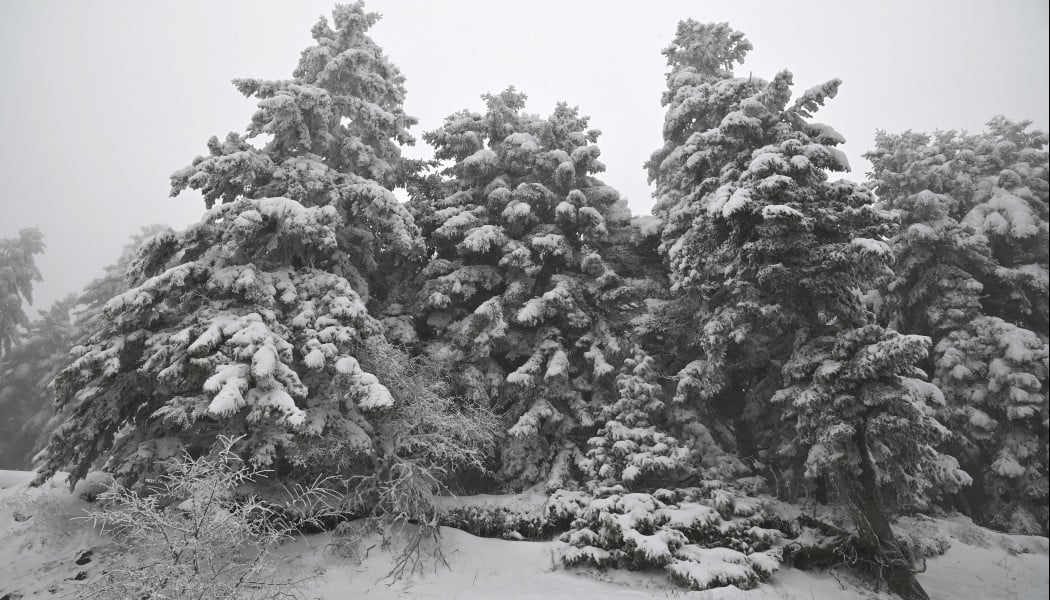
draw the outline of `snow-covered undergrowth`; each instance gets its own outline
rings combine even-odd
[[[628,568],[635,571],[663,567],[672,580],[687,588],[699,590],[732,585],[750,589],[779,569],[781,554],[780,549],[771,547],[784,535],[780,530],[764,527],[769,521],[753,500],[736,497],[728,490],[717,487],[712,489],[659,490],[653,493],[626,493],[616,488],[591,502],[579,513],[571,531],[561,537],[571,546],[562,554],[567,565],[591,565],[601,568]]]
[[[398,538],[387,536],[388,549],[377,534],[366,534],[357,545],[360,550],[353,560],[332,550],[339,543],[335,533],[306,535],[275,550],[291,577],[320,572],[321,576],[306,582],[305,597],[327,599],[363,597],[381,599],[408,598],[542,598],[546,600],[589,598],[620,600],[650,598],[694,598],[698,600],[864,600],[892,598],[884,593],[875,593],[847,573],[811,573],[783,567],[765,583],[746,591],[732,585],[697,593],[674,586],[660,570],[632,571],[561,567],[558,558],[571,548],[563,542],[509,541],[476,537],[457,529],[443,528],[441,539],[444,562],[429,561],[433,548],[422,548],[419,568],[394,581],[384,578],[398,559]],[[35,598],[79,598],[108,572],[128,558],[118,555],[116,547],[84,521],[72,521],[93,505],[67,490],[61,479],[38,488],[27,488],[33,474],[0,470],[0,598],[8,600]],[[1030,600],[1046,598],[1050,589],[1047,537],[1005,535],[973,525],[967,518],[957,517],[945,519],[911,518],[900,520],[899,532],[915,544],[927,544],[931,550],[947,550],[929,560],[919,579],[934,600],[966,598]],[[524,506],[523,498],[503,499],[494,496],[473,504]]]

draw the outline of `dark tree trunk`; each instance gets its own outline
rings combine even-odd
[[[890,590],[905,600],[929,600],[929,596],[916,579],[911,554],[896,538],[879,494],[874,465],[868,452],[866,441],[866,428],[860,427],[854,438],[857,449],[861,457],[860,473],[844,470],[835,473],[833,481],[857,531],[859,546],[866,554],[877,577],[885,581]]]
[[[818,504],[823,505],[827,505],[829,501],[828,481],[826,476],[821,475],[816,478],[815,485],[815,499]]]

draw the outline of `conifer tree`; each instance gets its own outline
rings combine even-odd
[[[885,299],[890,315],[903,329],[940,337],[945,332],[957,329],[980,313],[998,316],[1035,331],[1046,331],[1048,324],[1046,290],[1048,239],[1047,211],[1048,179],[1046,133],[1029,131],[1030,121],[1013,122],[999,116],[988,123],[988,131],[977,134],[942,131],[931,134],[912,132],[894,134],[878,133],[875,149],[865,156],[874,164],[870,175],[882,207],[893,212],[901,220],[901,230],[891,243],[898,260],[893,281],[889,283]]]
[[[561,537],[569,546],[562,559],[568,564],[637,569],[664,568],[671,578],[685,587],[699,590],[724,586],[752,587],[779,568],[780,552],[769,547],[780,538],[781,532],[763,527],[767,520],[759,502],[737,494],[733,488],[717,480],[707,480],[700,488],[682,485],[694,471],[689,449],[665,432],[667,411],[663,400],[667,395],[659,383],[655,360],[636,346],[632,355],[622,360],[617,370],[615,393],[600,414],[601,428],[588,442],[587,457],[579,462],[588,479],[589,501],[576,511],[570,530]]]
[[[839,80],[828,81],[791,100],[792,74],[783,70],[771,80],[734,77],[732,67],[751,47],[743,35],[724,24],[708,25],[684,20],[666,53],[669,65],[664,144],[649,163],[650,177],[657,183],[657,213],[664,221],[662,250],[669,260],[672,289],[678,295],[665,312],[686,335],[679,338],[678,352],[689,362],[680,368],[677,398],[711,421],[721,421],[739,453],[757,455],[762,462],[753,467],[800,467],[821,453],[820,436],[806,416],[809,403],[820,404],[818,392],[782,393],[773,396],[778,390],[815,389],[826,374],[822,367],[800,372],[795,366],[831,342],[844,348],[839,364],[855,352],[862,364],[849,376],[850,389],[879,389],[887,377],[912,376],[923,344],[913,339],[882,369],[865,358],[897,335],[875,326],[856,291],[871,289],[888,273],[893,254],[883,238],[894,233],[894,216],[873,206],[874,198],[864,188],[846,181],[829,181],[827,173],[848,170],[848,162],[836,146],[845,140],[832,128],[809,121],[815,110],[838,92]],[[879,464],[876,470],[865,471],[886,441],[871,433],[913,403],[919,415],[931,412],[929,394],[895,394],[896,400],[866,408],[860,392],[830,397],[845,404],[832,413],[813,408],[834,421],[819,425],[841,433],[858,461],[832,461],[828,471],[840,499],[850,510],[861,548],[874,560],[890,565],[882,574],[895,592],[907,598],[926,598],[890,526],[879,483],[897,471],[925,480],[919,491],[951,491],[964,479],[944,456],[935,453],[921,441],[904,436],[896,464]],[[793,429],[780,440],[749,436],[750,431],[776,432],[775,418],[784,416]],[[931,474],[920,457],[945,468]],[[927,431],[939,428],[930,416]],[[781,461],[794,456],[795,466]]]
[[[904,331],[933,336],[935,344],[929,363],[948,402],[939,412],[954,433],[947,446],[961,458],[976,480],[963,506],[985,523],[1020,533],[1046,533],[1048,485],[1046,461],[1048,404],[1046,360],[1048,244],[1048,158],[1045,133],[1029,131],[1030,122],[1012,122],[999,116],[989,123],[987,131],[976,134],[954,132],[878,134],[875,149],[867,155],[873,165],[871,177],[884,208],[895,213],[902,222],[901,231],[889,241],[897,258],[894,277],[887,280],[879,296],[885,318]]]
[[[658,375],[653,358],[636,349],[634,356],[624,360],[616,379],[617,394],[613,401],[602,408],[600,420],[603,424],[595,436],[589,440],[586,460],[581,462],[584,470],[600,488],[621,484],[628,489],[655,489],[661,487],[674,487],[673,483],[690,471],[688,451],[672,437],[661,430],[657,421],[664,412],[663,391],[657,380]]]
[[[44,248],[43,237],[40,231],[34,227],[20,230],[16,238],[0,239],[0,360],[10,350],[22,335],[23,329],[30,323],[23,309],[23,301],[32,302],[32,290],[33,282],[41,280],[41,275],[35,264],[33,256],[42,252]]]
[[[39,311],[39,317],[30,323],[26,336],[7,353],[0,364],[0,469],[30,470],[32,455],[42,447],[49,429],[48,424],[51,418],[53,397],[49,388],[51,381],[70,361],[69,352],[73,345],[75,330],[72,315],[78,303],[77,295],[71,295],[56,302],[46,311]]]
[[[241,198],[287,197],[305,206],[334,206],[340,215],[337,272],[348,280],[367,303],[371,294],[384,295],[383,278],[377,275],[381,263],[418,251],[418,231],[405,207],[394,196],[391,190],[406,183],[420,165],[401,156],[401,146],[415,143],[408,129],[418,121],[404,112],[404,77],[366,32],[380,19],[378,14],[365,12],[362,2],[336,6],[330,22],[322,17],[311,31],[316,44],[305,49],[290,80],[235,79],[233,83],[242,94],[259,100],[245,135],[230,132],[223,141],[213,136],[208,142],[209,155],[197,157],[192,164],[171,176],[173,197],[186,189],[199,190],[208,206]]]
[[[255,464],[270,465],[296,451],[296,434],[317,436],[335,428],[360,449],[369,447],[368,426],[360,411],[390,406],[392,398],[375,376],[362,371],[354,356],[364,339],[378,332],[378,324],[369,317],[363,302],[346,279],[327,271],[335,262],[339,216],[333,206],[307,208],[287,198],[242,199],[211,208],[199,223],[180,233],[166,232],[148,241],[127,275],[136,285],[106,303],[88,342],[73,350],[74,362],[56,378],[56,399],[65,421],[52,435],[38,481],[69,465],[71,482],[81,479],[99,459],[106,459],[104,468],[123,481],[135,484],[153,473],[155,462],[187,450],[197,454],[212,447],[221,435],[244,434],[237,448]]]
[[[982,316],[975,319],[964,328],[951,332],[938,343],[936,350],[938,357],[935,382],[943,391],[949,402],[942,410],[942,417],[953,427],[955,447],[978,481],[973,498],[982,521],[1007,531],[1032,535],[1046,535],[1048,528],[1048,502],[1050,498],[1047,422],[1050,416],[1047,397],[1049,352],[1046,338],[996,317]]]
[[[71,351],[73,347],[85,342],[98,325],[103,307],[108,300],[127,289],[124,277],[140,246],[152,236],[169,229],[165,226],[154,225],[145,227],[128,242],[118,260],[105,268],[105,274],[87,284],[81,294],[72,294],[54,303],[48,311],[40,311],[40,317],[31,323],[26,337],[15,346],[0,366],[0,413],[0,456],[4,457],[10,468],[30,469],[32,456],[42,448],[49,434],[58,424],[53,408],[54,396],[51,384],[57,374],[72,362]]]
[[[400,156],[398,144],[412,141],[405,129],[414,122],[402,112],[403,79],[365,32],[378,19],[357,4],[335,8],[332,27],[323,19],[312,29],[316,44],[305,50],[290,81],[235,80],[239,90],[260,100],[247,135],[209,141],[210,154],[172,175],[172,192],[199,189],[209,209],[198,223],[181,232],[165,232],[148,241],[128,270],[129,289],[107,302],[88,341],[74,350],[74,362],[56,378],[56,397],[65,422],[52,434],[38,483],[61,468],[69,468],[71,485],[100,464],[125,484],[141,483],[162,459],[187,450],[196,455],[216,449],[220,436],[242,436],[235,450],[255,465],[271,466],[285,476],[317,454],[316,447],[367,463],[378,447],[367,414],[394,405],[390,390],[357,360],[365,344],[381,330],[366,308],[370,280],[383,256],[411,253],[418,243],[412,218],[389,191],[411,168]],[[250,143],[253,137],[264,141],[261,149]]]
[[[930,340],[922,336],[904,335],[873,324],[813,339],[794,353],[784,370],[791,385],[778,391],[772,402],[786,405],[786,417],[797,423],[795,428],[808,447],[805,466],[810,475],[826,474],[835,480],[849,511],[863,513],[854,517],[855,524],[867,521],[876,528],[888,525],[888,520],[865,516],[885,510],[879,505],[880,496],[892,494],[893,505],[904,509],[928,508],[931,498],[969,484],[970,477],[959,469],[957,461],[936,448],[950,433],[935,417],[935,409],[944,405],[944,397],[936,386],[924,380],[925,373],[913,366],[927,354]],[[893,538],[890,531],[877,531],[878,539]]]
[[[601,403],[592,391],[598,381],[611,378],[614,369],[604,357],[620,346],[598,308],[600,298],[623,283],[602,257],[611,235],[628,224],[628,210],[617,192],[594,177],[605,168],[598,160],[597,130],[588,129],[588,119],[563,103],[546,119],[523,112],[526,96],[510,88],[499,95],[485,95],[486,112],[461,111],[447,118],[442,128],[423,136],[435,149],[436,159],[449,162],[445,179],[411,201],[432,257],[422,274],[421,326],[433,352],[449,357],[456,366],[458,390],[467,398],[487,404],[508,419],[511,443],[504,447],[501,463],[504,480],[526,484],[546,479],[555,490],[569,462],[583,451],[579,431],[594,431]]]

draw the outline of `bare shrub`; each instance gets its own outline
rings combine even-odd
[[[290,575],[286,556],[278,560],[273,551],[278,545],[293,538],[303,527],[316,526],[328,515],[334,494],[320,483],[288,489],[280,505],[262,501],[256,496],[238,497],[238,492],[267,477],[267,471],[243,462],[232,449],[237,438],[220,438],[221,448],[214,454],[194,459],[187,455],[169,462],[165,475],[147,485],[144,495],[115,483],[98,496],[99,508],[91,509],[84,518],[113,538],[119,556],[103,573],[84,583],[79,597],[95,599],[113,598],[218,600],[227,598],[249,600],[303,597],[304,585],[317,574]]]
[[[46,488],[24,488],[0,500],[0,511],[11,513],[13,523],[5,534],[14,536],[16,530],[37,532],[42,535],[26,536],[26,544],[65,546],[80,532],[80,527],[73,519],[79,512],[79,508],[74,509],[73,505],[53,492],[62,485],[52,479]]]
[[[381,340],[368,343],[361,357],[362,364],[377,374],[396,400],[394,405],[371,418],[375,430],[376,450],[365,473],[347,478],[350,511],[380,524],[381,543],[385,547],[399,546],[399,554],[388,577],[395,578],[423,569],[425,555],[429,555],[438,563],[445,563],[439,544],[439,512],[433,497],[450,493],[445,483],[452,472],[458,469],[485,470],[485,462],[496,441],[500,427],[498,419],[489,411],[451,396],[440,364],[426,358],[415,358]],[[343,530],[345,538],[359,529],[347,525]]]

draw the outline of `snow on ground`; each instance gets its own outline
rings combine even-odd
[[[333,534],[311,535],[279,549],[300,572],[319,571],[306,597],[325,599],[363,598],[388,599],[472,599],[511,598],[553,600],[589,598],[616,600],[659,598],[700,600],[879,600],[891,598],[866,589],[848,574],[833,575],[784,569],[768,584],[746,591],[730,588],[693,593],[671,585],[661,573],[565,569],[558,566],[556,556],[561,545],[555,542],[519,542],[479,538],[456,529],[444,528],[442,547],[448,566],[436,564],[426,548],[422,571],[393,582],[383,578],[393,566],[396,553],[381,549],[378,537],[368,537],[357,546],[358,560],[350,560],[335,550]],[[89,585],[94,572],[114,557],[107,554],[105,539],[94,532],[86,522],[69,520],[88,506],[58,482],[35,489],[26,488],[31,474],[0,470],[0,599],[77,597],[78,586]],[[1050,594],[1050,570],[1047,538],[1031,536],[1009,536],[978,527],[961,516],[948,519],[905,518],[899,527],[920,542],[945,540],[952,544],[944,555],[930,559],[919,579],[934,600],[974,599],[1043,600]]]
[[[0,576],[0,599],[73,597],[78,575],[86,579],[94,562],[104,553],[105,541],[87,524],[72,518],[82,515],[87,503],[70,494],[62,478],[57,478],[39,488],[27,488],[33,473],[0,470]]]

